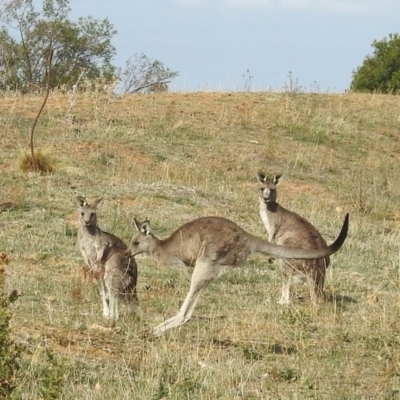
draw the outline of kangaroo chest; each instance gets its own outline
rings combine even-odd
[[[88,261],[90,265],[90,266],[94,267],[94,263],[96,262],[97,258],[97,254],[95,245],[96,241],[96,234],[92,234],[82,229],[83,230],[80,230],[78,234],[79,236],[78,240],[79,240],[80,249],[83,255]]]
[[[277,214],[272,212],[268,210],[266,204],[262,202],[260,202],[260,216],[265,227],[268,233],[268,239],[270,242],[274,242],[275,235],[277,230],[277,226],[279,225],[279,218]]]

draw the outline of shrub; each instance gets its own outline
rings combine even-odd
[[[365,59],[362,66],[358,67],[356,71],[353,71],[353,79],[351,85],[351,90],[358,92],[400,93],[400,34],[390,34],[388,39],[386,37],[380,41],[374,41],[372,45],[374,49],[373,55],[368,55]]]
[[[20,360],[21,348],[15,344],[11,336],[11,330],[10,326],[11,314],[9,310],[9,305],[18,297],[13,295],[9,296],[4,293],[5,271],[0,265],[0,399],[8,399],[15,388],[17,384],[17,373],[20,367]]]

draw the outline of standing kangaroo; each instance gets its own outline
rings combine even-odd
[[[78,239],[78,243],[85,262],[94,276],[98,284],[103,306],[103,317],[116,321],[119,317],[118,306],[119,297],[132,304],[136,313],[140,316],[140,310],[136,291],[137,277],[137,265],[135,259],[129,257],[126,253],[127,247],[123,241],[117,237],[109,233],[102,231],[98,226],[97,219],[96,208],[102,199],[99,199],[90,204],[82,196],[77,197],[79,218]]]
[[[268,233],[268,240],[272,243],[299,248],[312,250],[323,249],[327,247],[326,242],[316,228],[305,219],[296,213],[288,210],[277,203],[277,187],[282,175],[280,174],[270,177],[259,171],[257,175],[258,180],[261,184],[260,195],[260,215]],[[323,290],[326,270],[330,263],[330,257],[327,255],[324,257],[312,260],[296,259],[281,259],[280,263],[283,275],[282,293],[279,304],[290,304],[290,286],[291,282],[300,282],[306,279],[309,287],[311,303],[316,304],[325,300],[325,298]]]
[[[254,253],[268,254],[273,257],[280,258],[300,258],[309,259],[326,257],[339,250],[346,238],[348,229],[348,215],[346,215],[340,235],[334,243],[328,247],[312,250],[296,249],[272,244],[245,231],[233,222],[227,219],[219,217],[205,217],[196,219],[181,226],[167,238],[162,240],[152,234],[149,221],[140,222],[134,219],[134,223],[137,233],[132,239],[128,247],[129,254],[133,256],[143,253],[148,254],[160,263],[183,270],[188,266],[195,266],[191,279],[190,289],[178,313],[173,317],[161,323],[153,329],[153,334],[158,336],[168,330],[179,326],[189,321],[198,300],[203,290],[217,277],[231,268],[245,264],[249,256]]]

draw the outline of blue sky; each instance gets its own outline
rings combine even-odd
[[[172,70],[179,72],[179,76],[170,84],[170,89],[176,91],[234,91],[243,90],[251,75],[251,90],[281,90],[288,82],[289,70],[299,86],[306,90],[312,89],[332,93],[339,93],[349,88],[352,77],[352,71],[361,65],[366,55],[372,52],[371,42],[387,37],[391,33],[400,32],[400,0],[113,0],[70,0],[71,18],[90,15],[102,19],[107,17],[118,31],[113,41],[117,54],[114,61],[117,66],[122,66],[133,53],[145,53],[148,57],[159,60]]]

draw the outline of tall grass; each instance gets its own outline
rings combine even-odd
[[[396,96],[269,93],[163,93],[152,95],[120,97],[101,92],[75,93],[73,105],[68,94],[51,93],[37,126],[36,146],[45,149],[57,166],[52,174],[22,173],[18,164],[21,150],[27,148],[30,125],[42,100],[38,97],[6,96],[0,98],[0,166],[1,201],[11,201],[13,205],[0,215],[0,251],[8,256],[6,291],[18,290],[22,295],[12,306],[12,339],[26,346],[15,399],[63,398],[72,399],[390,399],[400,395],[399,249],[400,147],[400,98]],[[116,330],[94,329],[108,324],[102,320],[97,288],[82,276],[83,261],[76,247],[75,196],[105,197],[99,209],[99,225],[127,241],[133,233],[131,218],[149,218],[156,233],[163,237],[184,222],[199,216],[222,214],[256,235],[267,236],[258,214],[258,187],[255,176],[257,169],[284,174],[278,201],[309,219],[330,243],[338,235],[345,212],[350,212],[350,234],[343,248],[333,256],[327,279],[328,303],[317,308],[309,304],[306,287],[296,287],[290,308],[277,305],[281,282],[279,268],[262,257],[253,257],[249,265],[231,272],[213,282],[199,302],[192,321],[154,341],[147,337],[146,331],[177,311],[189,288],[179,273],[138,256],[139,274],[138,294],[145,317],[139,321],[125,309]]]

